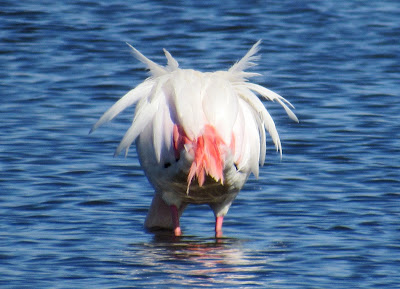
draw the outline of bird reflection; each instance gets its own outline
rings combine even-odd
[[[261,285],[257,281],[259,274],[265,272],[266,256],[255,256],[247,255],[242,245],[246,241],[230,238],[202,239],[190,236],[180,237],[176,237],[172,234],[165,233],[155,234],[151,242],[140,245],[133,245],[132,260],[134,263],[140,262],[143,269],[142,273],[135,269],[135,274],[143,274],[147,276],[152,275],[156,277],[163,275],[169,276],[165,280],[169,286],[178,285],[187,285],[203,287],[208,287],[213,284],[238,285],[244,284],[249,285]]]

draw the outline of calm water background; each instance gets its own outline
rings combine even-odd
[[[132,1],[86,1],[3,1],[0,5],[0,192],[0,288],[379,288],[400,288],[400,123],[400,51],[399,47],[400,1],[221,1]],[[179,60],[181,67],[208,70],[226,69],[241,57],[259,39],[263,40],[259,65],[252,70],[263,75],[254,80],[288,98],[295,105],[300,124],[292,123],[278,104],[266,103],[278,126],[284,149],[282,161],[269,143],[266,165],[262,169],[258,180],[251,178],[226,217],[224,232],[226,238],[217,243],[213,237],[213,215],[207,206],[192,206],[182,215],[184,238],[177,240],[168,235],[153,235],[144,231],[142,225],[153,191],[142,173],[134,148],[127,159],[111,157],[131,120],[133,108],[92,135],[88,135],[89,129],[101,114],[122,95],[146,77],[143,67],[131,55],[125,42],[129,42],[155,61],[165,64],[162,48],[166,48]]]

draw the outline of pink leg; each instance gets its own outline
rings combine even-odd
[[[174,235],[177,236],[181,236],[181,230],[179,221],[179,217],[178,208],[174,205],[172,205],[170,206],[172,219],[173,225]]]
[[[216,217],[215,230],[215,236],[218,238],[222,237],[222,232],[223,218],[225,217],[221,216],[217,216],[219,217]]]

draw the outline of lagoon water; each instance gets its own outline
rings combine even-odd
[[[118,1],[6,1],[0,3],[0,80],[0,288],[400,288],[400,51],[399,46],[400,2],[395,0],[371,1],[221,1]],[[301,123],[292,123],[277,103],[265,103],[276,122],[283,146],[283,159],[279,157],[269,139],[266,162],[257,180],[252,176],[226,216],[223,239],[213,239],[213,215],[207,206],[191,206],[182,217],[183,238],[176,239],[167,234],[152,234],[143,230],[143,223],[153,191],[140,168],[134,146],[126,159],[122,157],[113,158],[113,152],[131,121],[133,108],[89,136],[88,131],[100,115],[120,97],[147,76],[142,65],[131,56],[127,41],[156,62],[165,63],[161,48],[167,48],[184,68],[195,68],[203,71],[226,69],[241,57],[258,39],[262,39],[261,59],[253,71],[263,75],[253,80],[281,94],[294,104]]]

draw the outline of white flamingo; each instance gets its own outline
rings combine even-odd
[[[254,65],[260,41],[258,41],[238,63],[234,64],[228,71],[204,72],[188,69],[180,69],[177,61],[164,49],[168,64],[164,67],[153,62],[131,46],[134,56],[150,70],[151,76],[126,94],[109,109],[104,114],[93,127],[91,132],[104,123],[111,120],[127,107],[137,103],[132,125],[128,130],[116,150],[116,156],[124,149],[126,155],[131,144],[135,141],[141,165],[147,177],[156,191],[145,222],[147,228],[164,228],[173,229],[175,236],[181,236],[179,220],[180,216],[188,204],[209,204],[216,218],[215,231],[217,237],[222,236],[222,222],[232,203],[251,173],[258,177],[259,167],[264,164],[266,149],[266,130],[270,135],[277,150],[282,154],[280,139],[272,118],[256,94],[268,100],[277,101],[285,110],[291,119],[298,122],[297,118],[287,105],[293,107],[286,99],[266,88],[248,81],[248,78],[259,74],[244,71]]]

